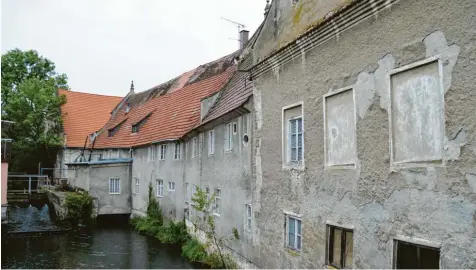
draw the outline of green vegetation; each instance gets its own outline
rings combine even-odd
[[[38,161],[45,167],[53,167],[56,157],[56,152],[63,144],[63,139],[61,135],[61,117],[60,106],[66,103],[66,97],[57,95],[57,88],[68,89],[66,74],[56,74],[54,63],[40,55],[35,50],[23,51],[14,48],[1,56],[1,115],[2,119],[16,122],[12,127],[2,132],[2,137],[13,138],[12,157],[12,170],[33,173],[37,171]]]
[[[76,225],[79,221],[85,222],[89,222],[91,219],[93,205],[92,202],[92,197],[85,191],[78,191],[74,192],[69,192],[67,193],[65,201],[67,209],[67,214],[66,219]]]
[[[207,194],[199,189],[192,199],[195,204],[193,207],[205,218],[199,220],[205,220],[207,224],[196,224],[195,230],[200,227],[211,241],[204,245],[197,239],[188,233],[185,221],[175,222],[172,221],[164,222],[160,206],[153,193],[153,189],[151,184],[149,184],[149,199],[146,217],[134,217],[131,221],[132,226],[141,233],[154,237],[164,243],[171,244],[178,244],[182,246],[182,255],[192,262],[203,264],[215,269],[232,268],[238,267],[229,254],[223,254],[219,245],[222,241],[215,231],[214,219],[208,210],[215,197],[208,198]],[[236,232],[235,237],[239,238],[237,229],[235,227]],[[210,250],[213,252],[206,252]]]

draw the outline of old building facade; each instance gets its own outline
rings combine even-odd
[[[191,198],[197,187],[218,195],[214,207],[218,228],[223,235],[236,228],[242,237],[227,244],[236,258],[250,266],[269,268],[319,268],[328,266],[343,268],[476,268],[476,116],[472,109],[476,104],[476,92],[473,82],[476,77],[476,17],[476,3],[470,0],[446,1],[375,0],[365,1],[275,0],[267,7],[264,21],[247,44],[238,52],[199,67],[157,87],[137,94],[132,91],[118,103],[90,150],[117,157],[101,164],[76,163],[74,168],[83,168],[102,192],[105,213],[114,213],[116,203],[130,215],[145,215],[150,183],[166,217],[171,219],[194,218]],[[119,194],[128,200],[126,207],[110,198]],[[84,182],[75,171],[70,181]]]

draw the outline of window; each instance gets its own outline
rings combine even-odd
[[[291,216],[286,216],[287,218],[287,241],[286,243],[287,247],[296,250],[300,251],[301,249],[302,238],[301,227],[301,220]]]
[[[143,119],[138,122],[134,124],[132,124],[132,133],[136,133],[139,132],[140,128],[144,125],[151,114],[150,112],[148,115],[146,115]]]
[[[235,121],[233,124],[233,134],[236,134],[237,132],[237,124]]]
[[[180,160],[181,156],[180,158],[181,152],[181,147],[180,143],[175,143],[174,152],[174,159],[176,160]]]
[[[159,147],[159,152],[160,150],[159,156],[159,160],[165,160],[166,158],[166,153],[167,145],[165,144],[161,144]]]
[[[139,178],[137,177],[135,177],[135,186],[134,193],[138,194],[139,192],[140,185]]]
[[[112,194],[120,194],[120,179],[118,178],[110,178],[109,181],[109,193]]]
[[[214,130],[210,130],[208,136],[208,153],[209,155],[213,155],[214,153],[214,145],[215,141]]]
[[[353,260],[353,232],[354,231],[333,226],[328,225],[328,253],[327,263],[337,268],[352,268]]]
[[[290,157],[289,162],[297,164],[303,160],[303,139],[302,122],[302,118],[296,118],[290,120],[290,125],[289,123],[290,128],[289,133],[289,149]]]
[[[252,223],[252,209],[251,204],[245,204],[246,218],[246,229],[251,229]]]
[[[228,151],[232,150],[233,148],[233,143],[232,128],[232,124],[230,123],[226,125],[225,132],[225,150]]]
[[[159,197],[163,197],[163,180],[157,180],[157,184],[156,195]]]
[[[149,146],[148,149],[148,161],[154,161],[156,156],[156,147],[154,146]]]
[[[192,157],[196,157],[197,153],[196,154],[197,148],[197,139],[198,141],[197,137],[194,137],[192,140]]]
[[[168,190],[171,191],[175,191],[175,182],[170,182],[169,180],[168,185]]]
[[[431,247],[420,245],[415,244],[407,242],[395,240],[394,245],[394,268],[399,269],[439,269],[439,264],[440,252],[438,248]]]
[[[357,159],[356,150],[356,131],[355,127],[356,115],[356,111],[354,103],[354,92],[352,88],[343,88],[324,95],[324,113],[325,159],[325,165],[329,167],[338,168],[354,168]]]
[[[283,167],[291,166],[292,167],[304,167],[304,134],[302,111],[302,104],[298,105],[293,105],[283,108],[283,144],[282,148],[283,154]]]
[[[122,124],[125,120],[123,121],[122,122],[118,124],[114,127],[108,130],[108,137],[113,137],[117,132],[121,126]]]
[[[444,143],[445,134],[444,105],[444,88],[442,84],[441,72],[443,68],[441,61],[435,58],[430,58],[389,72],[390,76],[390,102],[389,104],[391,164],[398,167],[413,166],[422,166],[422,163],[436,165],[443,163]]]
[[[220,215],[221,197],[221,189],[216,188],[215,190],[215,194],[214,203],[213,212],[214,214],[219,216]]]

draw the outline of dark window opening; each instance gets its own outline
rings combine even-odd
[[[148,115],[147,115],[141,120],[135,124],[132,125],[132,133],[136,133],[139,132],[140,128],[144,125],[151,114],[150,112]]]
[[[397,256],[394,256],[395,261],[394,263],[396,269],[439,269],[439,261],[440,253],[439,249],[410,243],[406,242],[400,241],[395,240],[394,245],[394,254]]]
[[[237,123],[233,123],[233,134],[236,134],[237,132]]]
[[[353,231],[351,230],[341,228],[332,226],[329,226],[328,245],[328,264],[334,267],[339,268],[352,268],[353,260]]]
[[[114,127],[108,130],[108,137],[113,137],[119,129],[124,121],[118,124]]]

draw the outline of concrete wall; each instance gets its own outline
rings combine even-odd
[[[389,9],[356,26],[283,66],[260,77],[254,78],[255,114],[261,116],[257,121],[254,144],[256,156],[254,163],[256,184],[254,207],[260,243],[259,253],[254,260],[258,266],[268,268],[320,268],[326,266],[326,225],[330,223],[353,228],[353,268],[392,268],[394,240],[398,238],[432,243],[440,248],[440,268],[476,268],[476,220],[476,116],[475,112],[476,44],[476,3],[472,1],[455,1],[431,0],[414,1],[400,0]],[[351,87],[355,94],[356,125],[355,130],[357,156],[355,168],[328,169],[325,165],[326,160],[323,95],[345,87]],[[304,115],[305,170],[283,169],[279,158],[282,152],[282,127],[281,112],[283,107],[303,101]],[[284,247],[284,222],[285,210],[300,215],[302,220],[302,252],[292,252]],[[392,77],[394,88],[390,89],[389,72],[435,56],[441,57],[440,72],[411,69],[401,77]],[[398,89],[406,84],[421,83],[426,80],[428,87],[418,96],[410,96]],[[419,162],[407,162],[400,166],[392,160],[390,144],[394,138],[396,143],[395,161],[416,158]],[[419,148],[417,152],[404,149],[413,139]],[[443,101],[444,121],[440,121],[437,113]],[[432,126],[418,122],[422,117],[435,122]],[[346,130],[351,137],[351,126],[341,125]],[[438,129],[440,124],[444,128],[443,138]],[[264,28],[263,32],[274,32],[274,28]],[[407,106],[406,101],[416,105],[415,109]],[[426,101],[414,101],[424,96]],[[258,44],[257,49],[269,46]],[[342,102],[346,107],[351,106],[349,102]],[[416,127],[423,133],[417,134]],[[342,150],[350,151],[350,146]]]

